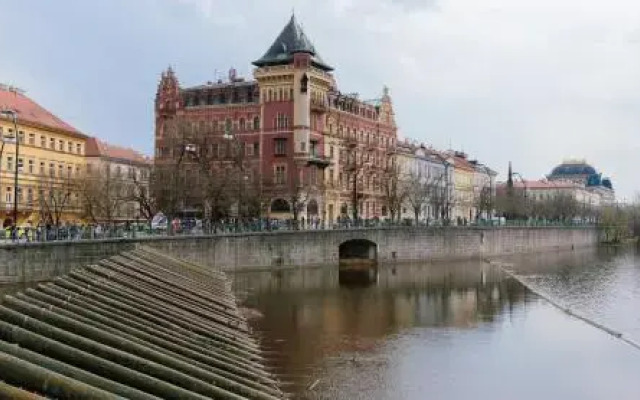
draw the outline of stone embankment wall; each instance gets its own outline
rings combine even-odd
[[[167,237],[109,240],[86,242],[69,242],[26,244],[15,244],[0,246],[0,282],[28,282],[48,279],[67,272],[73,267],[84,265],[124,250],[132,249],[138,243],[169,252],[179,257],[226,270],[276,268],[298,266],[338,265],[338,250],[341,243],[354,239],[364,239],[374,242],[377,246],[378,261],[383,262],[428,261],[466,259],[592,246],[599,242],[599,234],[595,228],[552,228],[548,227],[510,228],[407,228],[392,228],[348,230],[283,232],[193,237]]]

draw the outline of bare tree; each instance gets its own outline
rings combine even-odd
[[[77,186],[70,176],[59,178],[51,177],[41,179],[38,185],[40,217],[42,221],[59,227],[61,221],[62,215],[66,212],[80,205],[72,199],[72,195],[77,194]]]
[[[451,189],[448,184],[447,180],[446,171],[445,172],[434,177],[427,182],[428,199],[431,206],[434,211],[434,213],[443,223],[448,224],[451,210],[455,204],[455,200],[451,193]]]
[[[474,201],[474,205],[476,209],[476,219],[480,218],[480,216],[484,213],[489,217],[494,208],[493,201],[493,194],[490,186],[484,185],[480,190],[475,197]]]
[[[143,179],[139,174],[134,174],[131,181],[131,187],[127,194],[127,200],[132,202],[137,205],[139,211],[141,216],[148,221],[151,221],[156,214],[160,211],[156,197],[152,196],[151,186],[156,177],[155,167],[151,167],[148,174],[148,180]]]
[[[383,172],[382,185],[382,190],[383,200],[389,211],[391,221],[397,221],[399,220],[403,202],[404,202],[407,194],[407,185],[403,178],[403,175],[400,166],[393,161],[396,161],[392,158]]]
[[[426,205],[428,204],[430,196],[430,189],[428,180],[420,174],[411,173],[407,178],[406,183],[406,202],[411,209],[414,215],[414,219],[416,226],[419,222],[419,219]]]
[[[100,170],[93,173],[87,173],[84,178],[80,180],[82,188],[81,193],[85,216],[90,219],[95,223],[102,222],[109,224],[113,224],[120,217],[122,217],[122,206],[127,202],[130,190],[124,177],[116,175],[111,169],[110,164],[106,163],[101,166]]]

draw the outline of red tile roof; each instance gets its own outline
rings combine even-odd
[[[455,169],[459,169],[464,170],[471,172],[475,171],[475,169],[473,165],[465,158],[458,156],[454,156],[454,165]]]
[[[81,137],[87,137],[76,129],[45,109],[25,95],[14,90],[10,90],[4,87],[0,86],[0,110],[7,109],[17,111],[18,123],[31,124],[46,128],[62,131]]]
[[[113,160],[117,160],[139,164],[150,164],[152,159],[130,148],[127,148],[110,144],[93,137],[91,137],[87,140],[85,154],[88,157],[104,157]]]

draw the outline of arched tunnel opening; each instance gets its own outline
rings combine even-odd
[[[339,244],[339,280],[341,284],[369,284],[377,281],[378,277],[377,252],[377,243],[364,239],[352,239]]]

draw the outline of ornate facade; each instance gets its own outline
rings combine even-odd
[[[226,151],[241,151],[245,159],[245,182],[268,186],[271,190],[269,216],[289,219],[295,210],[300,217],[334,223],[339,216],[364,218],[385,217],[381,186],[384,167],[396,143],[397,133],[392,104],[388,89],[384,89],[380,98],[368,101],[361,100],[358,95],[341,93],[332,73],[333,68],[322,59],[293,16],[264,55],[254,62],[253,80],[243,80],[231,69],[228,79],[191,87],[181,87],[174,71],[170,68],[162,74],[155,101],[155,157],[157,164],[180,158],[184,151],[176,148],[169,138],[169,125],[176,120],[181,120],[213,138],[230,138],[235,150],[216,145],[209,150],[220,153],[221,162]],[[295,200],[303,190],[305,195]],[[357,203],[356,214],[352,208]]]

